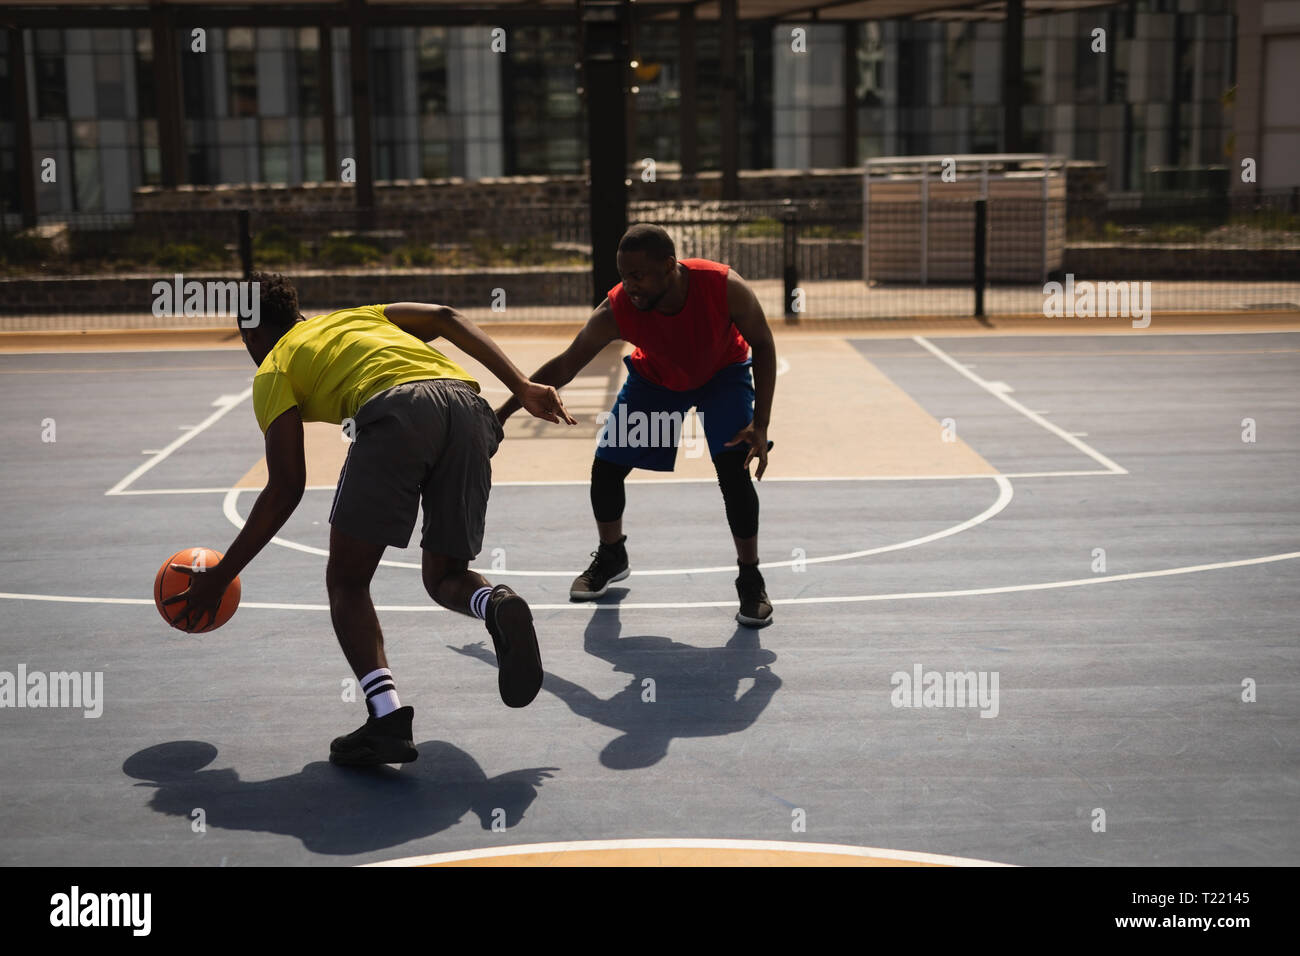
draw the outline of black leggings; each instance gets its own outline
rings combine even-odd
[[[744,539],[753,538],[758,532],[759,505],[757,493],[748,470],[744,465],[749,447],[727,450],[713,459],[719,486],[722,492],[729,526],[734,537]],[[631,470],[631,466],[612,463],[596,457],[593,462],[591,477],[590,494],[594,516],[598,522],[611,522],[621,519],[626,503],[625,480]]]

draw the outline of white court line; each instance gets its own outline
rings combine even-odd
[[[117,496],[168,495],[189,494],[227,494],[231,489],[227,487],[210,487],[208,488],[132,489],[115,492]],[[324,486],[315,486],[307,490],[323,490]],[[329,486],[331,490],[334,486]]]
[[[764,569],[791,567],[797,564],[816,564],[843,561],[914,547],[960,533],[987,521],[1005,509],[1013,498],[1013,487],[1005,477],[1000,475],[989,475],[997,484],[999,491],[997,499],[987,508],[976,516],[937,532],[898,543],[874,548],[819,557],[777,562],[763,562]],[[656,569],[631,572],[632,577],[714,573],[735,573],[735,565],[673,569]],[[487,568],[475,568],[479,573],[494,576],[558,577],[574,578],[582,570],[546,571],[514,570]],[[230,489],[223,503],[223,514],[241,531],[246,521],[239,515],[236,505],[239,493],[255,489]],[[328,557],[328,550],[291,541],[277,536],[271,539],[271,543],[305,553]],[[380,565],[421,570],[422,563],[380,559]]]
[[[1050,431],[1101,464],[1115,474],[1129,474],[1122,467],[1060,427],[1048,421],[1039,414],[1031,410],[1005,392],[996,388],[995,384],[976,375],[953,358],[935,346],[922,336],[912,336],[913,340],[924,347],[951,367],[1012,408],[1020,412],[1032,421]]]
[[[902,600],[950,598],[1058,589],[1188,574],[1263,564],[1300,558],[1300,550],[1247,559],[1115,575],[1026,584],[943,591],[903,592],[869,595],[779,599],[770,601],[775,606],[854,603]],[[606,611],[717,608],[735,609],[736,601],[702,602],[614,603],[569,602],[558,604],[531,604],[533,611]],[[153,598],[111,598],[0,592],[0,599],[67,603],[153,605]],[[329,604],[296,604],[240,601],[240,608],[305,611],[329,611]],[[423,605],[377,605],[375,611],[392,612],[439,613],[446,609],[433,604]]]
[[[955,866],[1009,867],[1013,865],[984,860],[918,852],[846,845],[754,840],[717,839],[660,838],[557,842],[494,847],[417,856],[360,865],[366,867],[400,867],[423,866],[527,854],[560,854],[568,852],[652,849],[690,849],[772,851],[795,854],[806,853],[887,859],[908,862]]]
[[[165,459],[172,453],[220,419],[235,407],[252,395],[251,387],[236,395],[221,395],[211,404],[220,405],[219,409],[197,425],[189,429],[168,445],[155,453],[106,492],[106,496],[117,495],[145,473]]]
[[[1010,479],[1088,476],[1114,476],[1120,473],[1107,470],[1066,470],[1060,471],[990,473],[908,475],[769,477],[763,479],[764,483],[899,481],[954,480],[987,480],[999,476]],[[136,489],[121,491],[117,495],[188,494],[228,494],[232,487],[219,487]],[[588,486],[590,479],[574,480],[516,481],[493,481],[493,488],[505,487]],[[703,483],[715,485],[717,478],[639,479],[628,478],[625,483],[641,485]],[[336,491],[336,485],[306,485],[304,491]],[[261,491],[253,486],[239,491]]]

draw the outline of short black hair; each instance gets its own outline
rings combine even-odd
[[[657,225],[645,223],[639,223],[631,226],[625,233],[619,243],[618,252],[645,252],[655,259],[661,261],[676,256],[674,244],[666,231]]]
[[[281,333],[292,327],[300,318],[297,293],[296,289],[289,279],[281,274],[261,272],[253,272],[250,276],[250,280],[259,284],[260,314],[260,323],[268,328]]]

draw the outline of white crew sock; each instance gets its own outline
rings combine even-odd
[[[485,619],[488,602],[488,598],[494,588],[490,587],[484,587],[475,591],[470,600],[470,610],[478,619]]]
[[[400,704],[391,671],[387,668],[379,668],[366,675],[360,682],[366,701],[367,707],[372,717],[380,718],[400,708]]]

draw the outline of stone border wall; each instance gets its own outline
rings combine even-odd
[[[590,190],[583,175],[490,178],[381,181],[375,183],[375,203],[379,209],[439,207],[492,210],[587,204]],[[134,192],[137,211],[167,210],[179,211],[252,209],[263,210],[333,209],[343,212],[355,209],[354,184],[309,183],[300,185],[269,184],[162,187],[141,187]],[[739,200],[755,202],[822,200],[834,204],[862,202],[864,168],[741,171],[738,176]],[[689,178],[661,170],[655,182],[643,182],[639,170],[629,172],[631,202],[721,201],[721,173],[705,172]],[[1072,160],[1067,167],[1067,200],[1085,206],[1105,197],[1106,167],[1100,163]]]
[[[462,307],[489,307],[496,289],[505,289],[507,306],[588,306],[590,302],[590,270],[582,267],[446,272],[407,270],[376,273],[357,270],[331,272],[291,273],[304,311],[335,306],[340,302],[373,303],[409,300],[443,302]],[[1090,279],[1294,281],[1300,274],[1300,249],[1278,250],[1090,245],[1066,248],[1062,271]],[[51,314],[150,311],[153,283],[170,277],[137,275],[112,277],[0,279],[0,314]],[[861,246],[851,240],[810,240],[800,244],[800,281],[861,280]],[[780,278],[764,266],[779,260],[779,241],[775,245],[776,260],[770,242],[751,241],[738,245],[732,266],[751,279]],[[186,279],[229,281],[230,275],[186,273]]]

